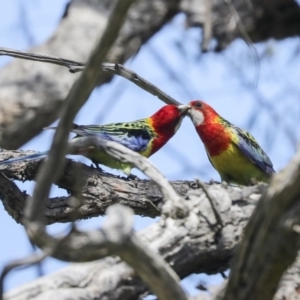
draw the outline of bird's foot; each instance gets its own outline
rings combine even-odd
[[[138,181],[139,179],[136,175],[130,174],[127,176],[128,181],[129,180]]]
[[[96,168],[98,171],[103,172],[102,168],[100,167],[98,163],[93,162],[93,164],[91,164],[91,167]]]
[[[217,184],[221,184],[221,182],[213,180],[212,178],[208,183],[210,185]]]
[[[197,182],[195,181],[193,181],[189,183],[189,187],[193,189],[198,189],[199,187]]]
[[[127,180],[132,180],[135,188],[137,188],[139,179],[138,177],[132,174],[130,174],[129,176],[128,174]]]
[[[258,180],[255,178],[251,178],[250,181],[250,185],[253,185],[251,186],[256,185],[258,184]]]

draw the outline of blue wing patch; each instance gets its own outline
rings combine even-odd
[[[72,132],[77,134],[77,136],[97,136],[104,139],[117,142],[134,151],[139,152],[145,151],[149,143],[154,137],[154,136],[149,129],[149,126],[145,123],[143,127],[143,124],[129,123],[118,123],[116,124],[110,124],[101,126],[93,125],[86,125],[88,126],[74,124]]]
[[[270,176],[275,173],[272,162],[256,141],[254,137],[249,133],[246,131],[242,130],[239,128],[234,126],[232,129],[234,129],[239,138],[237,143],[236,144],[245,156],[253,163],[259,167],[259,168]]]

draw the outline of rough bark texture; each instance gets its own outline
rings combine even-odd
[[[55,183],[61,188],[65,189],[70,192],[70,197],[57,197],[48,199],[45,214],[49,224],[56,222],[69,222],[73,220],[82,219],[96,216],[103,215],[107,207],[116,203],[120,203],[130,207],[134,210],[136,214],[143,216],[156,217],[161,215],[161,208],[163,204],[163,197],[158,187],[153,181],[147,180],[130,180],[102,172],[86,165],[68,160],[64,173],[64,175]],[[31,197],[24,192],[21,192],[11,179],[25,181],[34,180],[41,162],[23,162],[3,167],[0,177],[0,196],[8,213],[18,222],[22,221],[23,212],[26,201]],[[253,190],[253,188],[246,187],[237,193],[236,187],[227,186],[227,191],[233,201],[247,201]],[[198,186],[195,182],[187,181],[175,181],[171,183],[177,193],[184,197],[190,189]],[[10,157],[16,157],[22,154],[35,153],[31,151],[4,151],[0,152],[0,160]],[[82,190],[78,191],[78,185],[82,186]]]
[[[181,219],[164,218],[137,234],[153,251],[158,251],[182,279],[193,273],[203,273],[211,274],[223,271],[229,268],[236,246],[242,235],[244,227],[252,213],[255,206],[261,195],[266,189],[265,185],[241,188],[218,184],[208,185],[208,192],[217,202],[217,207],[224,225],[221,229],[205,193],[193,182],[178,181],[173,183],[174,188],[189,202],[190,212],[187,218]],[[137,299],[149,290],[127,265],[118,259],[106,258],[93,263],[74,264],[61,271],[37,280],[33,283],[21,287],[7,294],[5,299],[47,299],[57,294],[63,299],[67,299],[72,294],[72,300],[82,297],[90,299]],[[112,205],[111,199],[115,193],[120,193],[115,202],[121,202],[134,208],[140,203],[138,193],[145,199],[160,208],[163,202],[161,195],[157,187],[149,181],[140,180],[135,182],[105,174],[86,166],[82,170],[78,168],[80,164],[69,161],[64,175],[58,180],[57,184],[76,193],[77,205],[71,206],[72,200],[66,200],[65,204],[70,205],[68,209],[57,209],[49,198],[47,210],[49,223],[57,220],[57,214],[62,221],[81,218],[85,215],[84,206],[95,207]],[[24,195],[6,176],[16,179],[32,180],[37,171],[39,164],[34,162],[27,163],[23,162],[6,168],[0,178],[0,191],[3,202],[9,213],[19,222],[26,199]],[[280,284],[275,299],[297,299],[300,279],[297,273],[299,267],[298,259],[292,268],[287,271]],[[82,198],[82,202],[78,201],[78,196],[82,191],[74,190],[74,183],[78,182],[78,176],[84,178],[84,194],[93,194],[93,199]],[[6,158],[21,155],[18,151],[2,151],[1,158]],[[264,250],[267,254],[276,250],[274,243],[266,243]],[[143,208],[143,214],[147,216],[147,210],[153,210],[152,204]],[[267,270],[275,264],[269,259],[265,262]],[[278,215],[282,209],[280,205],[272,206]],[[272,235],[267,236],[280,241],[281,234]],[[114,187],[106,188],[106,197],[101,189],[105,186],[109,186],[114,183]],[[298,160],[291,163],[297,173]],[[218,291],[216,299],[222,299],[224,294]],[[101,210],[92,211],[92,215],[103,214]],[[90,189],[86,183],[91,181],[95,183]],[[289,178],[286,173],[281,173],[281,177]],[[206,299],[206,296],[200,295],[197,299]],[[135,213],[141,212],[140,207]],[[255,244],[251,242],[250,246]]]
[[[190,274],[204,272],[210,274],[226,270],[229,266],[230,260],[233,254],[234,248],[242,233],[243,228],[252,212],[255,205],[260,196],[260,187],[251,187],[242,189],[237,187],[228,187],[217,184],[209,187],[210,193],[218,199],[218,206],[225,224],[221,232],[218,232],[214,214],[208,201],[202,190],[194,189],[189,192],[186,201],[190,202],[192,209],[190,215],[185,219],[170,219],[162,220],[150,226],[137,235],[152,249],[159,252],[179,275],[182,278]],[[96,262],[83,264],[74,264],[64,270],[37,280],[34,285],[30,284],[7,294],[7,299],[28,299],[29,295],[34,299],[46,299],[67,291],[71,292],[77,300],[75,293],[70,290],[74,286],[79,287],[85,285],[81,292],[87,295],[93,290],[93,296],[89,299],[136,299],[145,292],[146,288],[132,272],[130,268],[118,259],[108,258]]]
[[[299,248],[300,236],[299,225],[300,221],[299,214],[300,191],[299,187],[300,175],[300,148],[294,157],[287,167],[273,178],[268,189],[262,196],[245,230],[245,233],[234,261],[231,269],[231,273],[223,300],[239,299],[242,300],[249,300],[254,299],[261,300],[272,299],[275,293],[283,272],[295,261]]]
[[[176,182],[177,190],[184,194],[188,191],[185,199],[190,203],[191,210],[189,216],[184,219],[163,219],[137,234],[152,250],[158,251],[179,275],[182,279],[190,274],[203,272],[211,274],[226,270],[230,265],[237,243],[240,239],[245,225],[266,186],[238,187],[225,186],[220,184],[208,185],[208,191],[217,201],[217,206],[224,224],[224,226],[220,231],[210,204],[203,191],[192,182]],[[148,289],[126,264],[116,258],[106,258],[95,262],[78,264],[74,264],[56,273],[46,276],[6,294],[5,299],[48,299],[55,297],[62,299],[136,299],[147,293]],[[298,273],[299,261],[296,261],[293,267],[287,271],[281,282],[275,299],[296,299],[300,280]],[[138,181],[140,191],[148,190],[149,182]],[[122,185],[127,186],[129,182],[123,179],[118,179],[119,189]],[[23,179],[31,179],[32,174],[24,172]],[[59,181],[64,181],[64,177],[68,178],[66,182],[70,181],[70,171]],[[95,173],[94,169],[86,167],[86,172]],[[204,295],[199,295],[198,300],[209,298]],[[36,164],[31,164],[31,168],[37,168]],[[156,190],[154,185],[151,193]],[[16,173],[20,175],[18,167]],[[126,195],[130,198],[130,192]],[[289,298],[281,298],[285,295]],[[3,188],[0,180],[0,187]],[[156,191],[157,196],[160,191]],[[217,293],[219,297],[222,293]]]

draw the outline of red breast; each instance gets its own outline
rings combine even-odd
[[[231,141],[230,135],[226,129],[226,125],[222,124],[222,119],[218,113],[209,105],[202,101],[190,101],[191,110],[189,114],[193,121],[197,132],[205,146],[210,156],[215,156],[219,155],[229,147]],[[202,117],[199,115],[202,114]]]

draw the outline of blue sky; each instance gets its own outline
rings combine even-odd
[[[200,53],[201,31],[196,28],[186,30],[184,24],[184,15],[179,15],[167,25],[146,44],[141,49],[137,56],[129,61],[126,65],[181,102],[186,103],[194,99],[200,99],[209,103],[224,117],[236,125],[250,131],[269,155],[277,172],[284,167],[294,154],[299,136],[300,95],[299,78],[300,61],[299,56],[300,45],[299,38],[292,38],[281,41],[272,40],[255,45],[260,61],[256,63],[254,50],[250,48],[240,39],[235,41],[222,53]],[[50,37],[60,19],[67,1],[12,0],[0,5],[0,46],[22,50],[43,42]],[[131,121],[149,116],[163,105],[161,101],[122,78],[115,78],[111,83],[95,90],[89,100],[78,114],[75,121],[80,124],[103,124],[112,122]],[[151,161],[171,180],[179,179],[192,180],[196,178],[206,181],[212,179],[219,180],[218,174],[209,163],[203,147],[189,119],[186,119],[175,137],[159,152],[151,157]],[[0,250],[0,267],[10,260],[22,257],[32,250],[22,227],[14,222],[0,205],[0,238],[5,241]],[[6,282],[6,290],[34,279],[36,275],[36,268],[11,273]],[[53,133],[45,131],[21,148],[43,151],[49,148]],[[184,281],[184,286],[192,293],[197,292],[192,288],[202,280],[210,284],[216,284],[221,281],[220,276],[193,275]],[[53,259],[48,259],[43,266],[44,273],[52,272],[66,264]],[[100,217],[78,223],[81,228],[87,229],[99,226]],[[141,229],[151,223],[154,219],[135,217],[135,229]],[[66,225],[49,225],[50,232],[61,232]],[[32,190],[33,183],[20,184],[21,189]],[[10,58],[0,57],[0,67],[8,63]],[[63,191],[54,187],[51,195],[63,195]],[[91,164],[81,156],[73,158]],[[259,74],[257,87],[254,85],[257,74]],[[144,176],[135,169],[134,173],[141,177]]]

